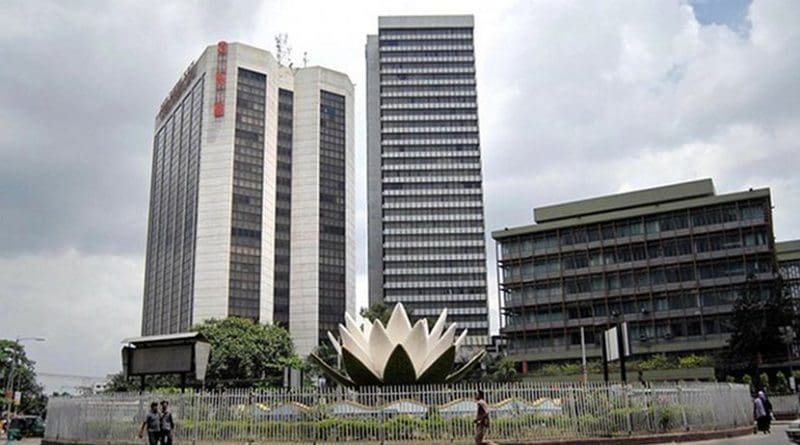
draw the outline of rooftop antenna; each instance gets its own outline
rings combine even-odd
[[[279,34],[275,35],[275,39],[276,55],[277,60],[280,65],[291,65],[291,47],[289,43],[288,34],[284,33]]]
[[[307,67],[308,61],[308,55],[307,51],[304,51],[303,56],[303,60],[302,58],[304,68]]]

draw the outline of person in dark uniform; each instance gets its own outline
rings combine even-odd
[[[158,445],[161,432],[161,417],[158,408],[158,402],[152,402],[150,406],[150,412],[148,412],[141,426],[139,434],[139,438],[143,438],[143,434],[146,427],[147,433],[149,445]]]
[[[161,420],[160,424],[161,428],[161,445],[172,445],[173,435],[172,437],[172,432],[174,428],[174,423],[172,414],[169,410],[169,403],[167,400],[161,401]]]

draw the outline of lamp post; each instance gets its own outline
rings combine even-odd
[[[7,384],[6,393],[11,395],[10,399],[7,406],[7,412],[11,412],[14,405],[14,382],[16,363],[19,357],[15,349],[11,361]],[[21,347],[21,343],[24,341],[33,341],[44,342],[46,339],[42,337],[17,337],[15,341],[16,345]]]

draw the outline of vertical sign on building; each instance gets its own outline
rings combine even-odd
[[[224,116],[225,102],[226,64],[227,66],[227,43],[223,41],[219,41],[217,47],[217,64],[215,78],[215,101],[213,109],[215,119]]]

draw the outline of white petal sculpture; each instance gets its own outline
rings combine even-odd
[[[346,374],[326,363],[315,354],[310,355],[333,379],[347,386],[361,386],[417,384],[451,383],[461,378],[480,361],[486,351],[480,351],[456,372],[452,372],[457,351],[465,339],[466,328],[456,340],[454,323],[445,329],[447,312],[446,308],[430,330],[426,319],[421,319],[412,326],[402,304],[398,303],[394,308],[385,328],[380,319],[360,327],[348,313],[345,317],[345,324],[339,326],[340,342],[329,332],[328,337],[342,360]]]

